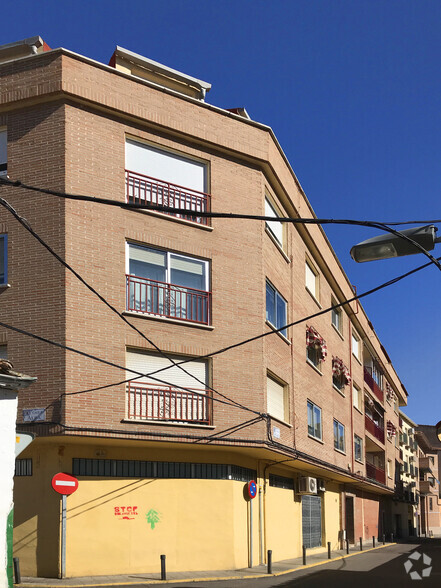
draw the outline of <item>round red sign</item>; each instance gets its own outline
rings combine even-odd
[[[58,493],[65,495],[69,495],[75,492],[78,488],[78,479],[68,474],[62,473],[58,473],[52,477],[52,488]]]

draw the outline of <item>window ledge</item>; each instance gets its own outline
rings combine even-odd
[[[331,324],[333,328],[341,339],[344,341],[344,337],[343,335],[337,327],[332,323]]]
[[[289,428],[293,428],[293,425],[286,421],[274,416],[269,413],[267,414],[270,416],[271,420],[273,420]]]
[[[131,419],[125,418],[120,422],[129,423],[142,424],[149,425],[170,426],[174,427],[197,428],[213,430],[217,427],[213,425],[207,425],[192,423],[169,421],[164,421],[141,419]]]
[[[275,245],[287,263],[291,263],[291,259],[288,256],[283,249],[282,245],[279,242],[274,236],[268,228],[269,227],[265,226],[265,230],[267,234]]]
[[[170,323],[179,325],[184,326],[194,327],[210,331],[214,330],[215,327],[211,325],[206,325],[189,321],[182,320],[159,316],[133,311],[123,311],[123,315],[129,316],[133,316],[144,319],[158,320],[158,321]]]
[[[343,397],[345,398],[346,396],[343,391],[338,388],[335,384],[333,384],[333,388]]]
[[[335,451],[343,455],[346,455],[346,452],[341,450],[334,447],[334,451]]]
[[[321,439],[309,434],[308,432],[308,438],[309,438],[324,445],[324,441]]]
[[[320,309],[322,309],[323,308],[319,301],[318,300],[312,292],[311,292],[307,286],[305,286],[305,288],[308,293]]]
[[[155,216],[163,219],[175,222],[189,226],[199,228],[210,232],[214,230],[212,226],[203,225],[203,224],[176,217],[170,214],[163,213],[156,211],[145,209],[141,209],[131,208],[126,210],[145,213],[149,215]],[[189,211],[190,213],[193,211]]]
[[[0,290],[7,289],[7,288],[11,288],[11,285],[8,283],[4,283],[6,284],[0,284]]]
[[[363,461],[356,458],[354,458],[357,463],[364,464],[364,462]]]
[[[265,322],[273,331],[279,335],[286,344],[291,345],[291,341],[284,335],[279,331],[277,331],[277,328],[271,323],[267,320]]]
[[[364,414],[363,411],[361,411],[358,407],[354,405],[354,408],[362,415]]]
[[[323,374],[307,357],[306,362],[307,364],[316,371],[319,375],[323,376]]]
[[[361,366],[362,364],[362,363],[360,359],[352,352],[352,355]]]

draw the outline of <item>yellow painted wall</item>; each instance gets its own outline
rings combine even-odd
[[[294,499],[294,490],[272,487],[268,485],[265,500],[266,540],[266,549],[272,550],[273,561],[278,561],[295,557],[300,557],[302,552],[301,519],[301,501]]]
[[[322,516],[322,520],[324,523],[324,534],[323,532],[324,545],[327,549],[327,543],[331,541],[331,549],[332,551],[340,549],[339,539],[341,526],[341,494],[340,487],[337,483],[326,482],[326,490],[323,494],[323,502],[322,504],[324,516]]]
[[[167,554],[167,570],[188,571],[247,567],[249,559],[249,504],[244,497],[244,482],[227,480],[171,479],[151,479],[79,477],[79,489],[67,499],[67,576],[160,572],[160,554]],[[71,472],[73,457],[96,457],[97,447],[71,443],[67,440],[40,440],[31,445],[20,457],[33,459],[33,477],[15,477],[15,503],[14,556],[20,558],[21,571],[24,576],[58,577],[60,565],[60,548],[59,544],[61,496],[53,491],[50,479],[59,471]],[[190,461],[204,463],[234,463],[252,468],[256,462],[241,456],[211,452],[209,456],[200,449],[179,453],[163,448],[147,452],[145,448],[112,447],[106,449],[105,459],[151,459],[161,461]],[[259,564],[258,505],[257,498],[254,502],[254,564]],[[121,507],[136,507],[136,514],[125,518]],[[145,515],[155,510],[159,520],[152,526]]]

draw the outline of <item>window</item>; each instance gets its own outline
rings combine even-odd
[[[388,478],[392,478],[392,460],[388,459],[387,462],[387,474]]]
[[[312,266],[307,260],[305,264],[306,283],[306,287],[309,292],[318,300],[319,295],[318,280],[318,274]]]
[[[15,462],[15,476],[32,476],[32,460],[33,459],[30,458],[26,459],[16,459]]]
[[[285,421],[287,420],[286,399],[286,386],[280,383],[270,376],[267,376],[267,413],[280,420]]]
[[[7,283],[7,235],[3,233],[0,237],[0,285],[6,285]]]
[[[331,311],[331,322],[335,329],[341,334],[342,332],[342,312],[341,308],[336,308]],[[336,300],[335,299],[331,299],[331,305],[333,306],[337,304]]]
[[[355,384],[353,384],[353,403],[354,407],[358,409],[361,412],[363,412],[363,401],[362,392],[360,388]]]
[[[308,435],[320,440],[322,440],[322,432],[321,413],[321,409],[310,401],[308,401],[307,404],[308,430]]]
[[[363,460],[363,442],[362,438],[356,435],[354,435],[354,452],[355,460],[362,462]]]
[[[278,329],[287,324],[287,302],[273,286],[267,281],[266,284],[266,320]],[[279,332],[287,337],[287,329],[283,329]]]
[[[132,244],[127,244],[127,310],[203,324],[210,324],[210,309],[211,295],[208,289],[208,277],[209,269],[208,262],[200,259],[185,256],[165,251]]]
[[[333,386],[339,390],[342,394],[346,385],[350,385],[351,381],[350,371],[339,357],[333,357],[332,362]]]
[[[294,490],[294,482],[293,478],[290,478],[273,474],[269,474],[269,486],[277,487],[278,488]]]
[[[361,358],[361,344],[360,346],[361,341],[360,338],[354,329],[352,329],[352,353],[359,361]]]
[[[4,129],[0,131],[0,176],[7,174],[7,131]]]
[[[310,325],[306,330],[306,339],[307,361],[319,370],[320,370],[321,362],[325,360],[327,356],[327,345],[325,341],[315,329]]]
[[[177,356],[171,356],[176,363],[186,360],[185,369],[187,373],[174,365],[166,358],[157,354],[143,352],[135,350],[126,350],[126,365],[128,369],[127,378],[133,378],[135,372],[147,375],[128,383],[126,396],[127,416],[129,420],[145,420],[165,422],[170,421],[212,425],[212,416],[211,395],[207,388],[208,380],[207,361],[198,359],[188,361],[189,357]],[[147,374],[159,372],[154,376],[168,383],[158,382]]]
[[[0,359],[8,359],[7,350],[7,345],[2,345],[4,344],[0,345]]]
[[[126,198],[128,202],[146,204],[154,204],[187,209],[191,211],[210,211],[210,196],[206,193],[207,185],[207,164],[203,162],[169,151],[127,139],[126,144]],[[203,224],[207,224],[207,220],[193,215],[172,215]]]
[[[284,228],[282,223],[278,221],[266,221],[266,227],[270,233],[281,247],[283,248],[284,242]],[[270,200],[266,196],[265,201],[265,216],[270,217],[279,218],[280,214]]]
[[[334,419],[334,448],[339,451],[345,452],[345,427],[338,421]]]

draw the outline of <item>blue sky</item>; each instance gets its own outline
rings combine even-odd
[[[222,107],[245,106],[251,117],[272,127],[318,216],[383,221],[399,221],[440,218],[441,172],[440,60],[441,56],[441,3],[437,0],[180,0],[134,0],[126,4],[110,0],[78,1],[16,0],[2,6],[1,44],[40,34],[52,48],[61,46],[106,63],[117,44],[213,84],[206,101]],[[410,395],[406,413],[418,423],[434,424],[441,419],[438,362],[441,350],[440,271],[432,267],[363,301],[364,306]],[[425,262],[425,257],[417,256],[357,265],[348,254],[353,244],[377,234],[373,229],[331,226],[325,229],[350,279],[360,293]]]

